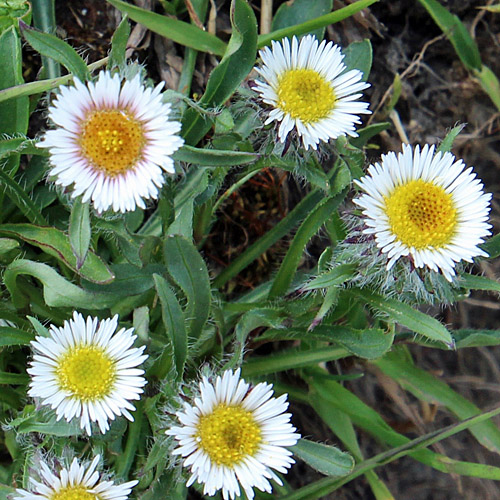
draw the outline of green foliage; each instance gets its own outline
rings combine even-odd
[[[322,39],[327,26],[352,16],[378,0],[359,0],[332,12],[333,0],[283,2],[276,11],[270,33],[258,35],[256,11],[247,0],[233,0],[228,8],[231,33],[220,38],[197,26],[208,17],[209,1],[161,1],[165,16],[120,0],[107,0],[125,15],[112,37],[109,57],[89,66],[68,42],[19,22],[21,34],[35,52],[43,56],[45,69],[39,80],[24,84],[21,44],[17,19],[29,20],[29,5],[12,0],[7,11],[0,4],[0,163],[0,265],[4,284],[0,291],[0,414],[3,424],[1,439],[0,499],[13,495],[12,485],[27,487],[28,477],[43,455],[63,460],[100,454],[113,477],[121,481],[140,480],[130,498],[153,500],[166,496],[186,500],[188,493],[179,464],[172,458],[173,440],[165,434],[183,403],[197,397],[200,374],[212,380],[225,370],[239,368],[249,383],[272,382],[277,395],[286,393],[335,434],[339,447],[303,438],[290,449],[294,456],[325,477],[300,488],[273,485],[273,497],[290,500],[323,498],[363,474],[377,500],[391,500],[391,491],[375,470],[406,456],[444,473],[500,480],[499,467],[456,460],[430,450],[431,445],[464,430],[470,433],[479,445],[500,454],[500,431],[491,419],[500,409],[484,412],[438,377],[415,364],[408,346],[413,343],[440,349],[460,349],[500,345],[500,330],[451,330],[420,307],[424,304],[454,303],[474,289],[500,293],[500,284],[489,277],[472,275],[457,265],[457,278],[450,284],[441,275],[412,267],[408,259],[388,271],[386,258],[363,231],[358,211],[352,207],[352,181],[361,177],[368,162],[363,147],[391,124],[379,121],[357,130],[358,137],[342,136],[318,147],[318,151],[304,150],[292,133],[287,144],[276,144],[275,125],[265,124],[268,110],[251,90],[258,49],[284,37],[312,33]],[[138,65],[128,67],[127,46],[131,31],[129,19],[183,47],[176,54],[184,54],[178,89],[170,89],[162,95],[180,121],[185,144],[173,154],[176,174],[167,174],[157,199],[148,199],[148,207],[125,213],[99,212],[88,202],[46,179],[49,151],[26,136],[39,137],[40,112],[28,130],[29,104],[47,105],[38,95],[77,79],[92,80],[93,71],[105,65],[113,72],[154,75]],[[75,311],[101,319],[119,315],[120,328],[134,328],[136,347],[145,346],[148,357],[143,366],[148,383],[130,422],[117,417],[108,433],[84,437],[77,421],[57,420],[53,409],[35,405],[27,394],[31,377],[27,364],[33,359],[33,340],[48,337],[50,325],[61,326]],[[363,384],[366,371],[376,371],[420,401],[437,405],[455,420],[450,426],[412,439],[391,427],[376,407],[370,407],[352,389],[351,383]],[[497,78],[482,63],[477,47],[460,20],[434,0],[420,0],[452,43],[464,66],[475,76],[494,101],[500,93]],[[342,48],[346,70],[359,69],[368,82],[372,63],[372,46],[368,38]],[[200,99],[191,98],[190,89],[197,63],[212,68]],[[368,434],[383,447],[380,453],[365,458],[358,440],[358,431]],[[451,128],[438,150],[450,151],[462,125]],[[500,239],[496,235],[481,246],[492,257],[500,256]],[[403,87],[397,75],[389,110],[395,106]],[[63,78],[48,70],[48,59],[69,71]],[[51,1],[38,3],[48,21]],[[257,498],[271,498],[267,493],[257,493]],[[338,366],[356,368],[340,372]]]

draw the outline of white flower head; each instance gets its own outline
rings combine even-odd
[[[221,489],[224,500],[233,499],[240,494],[240,485],[250,500],[254,497],[253,487],[268,492],[273,491],[269,479],[282,483],[272,469],[285,474],[294,461],[291,453],[286,447],[295,445],[300,436],[290,422],[291,414],[285,412],[288,407],[287,394],[273,398],[272,384],[260,383],[252,387],[240,377],[240,370],[233,371],[227,370],[212,383],[205,376],[201,380],[199,397],[195,398],[193,406],[185,402],[183,411],[177,412],[177,417],[181,425],[170,428],[165,433],[175,437],[179,445],[173,453],[186,458],[182,464],[190,470],[191,476],[187,483],[188,487],[196,481],[204,486],[204,494],[212,496]]]
[[[455,264],[461,260],[472,262],[474,256],[488,256],[479,246],[490,233],[488,221],[491,195],[483,193],[483,186],[471,167],[467,168],[462,160],[458,160],[450,153],[435,152],[435,146],[425,145],[422,149],[418,146],[414,149],[408,145],[403,145],[403,151],[397,155],[393,152],[382,156],[382,161],[368,167],[368,174],[355,182],[365,193],[353,201],[363,209],[367,227],[363,232],[374,236],[378,247],[388,256],[388,270],[402,257],[410,256],[415,266],[419,268],[426,266],[436,272],[440,270],[448,281],[452,281],[455,271]]]
[[[49,148],[51,168],[48,178],[54,178],[56,184],[67,187],[73,185],[72,197],[83,195],[82,202],[92,201],[95,208],[99,213],[111,207],[114,212],[134,211],[136,207],[145,208],[144,200],[158,198],[158,189],[164,184],[164,172],[175,173],[174,163],[171,155],[183,145],[184,140],[177,135],[181,127],[180,122],[169,120],[170,105],[162,102],[163,81],[153,89],[144,87],[138,74],[132,80],[123,80],[117,73],[113,76],[107,71],[101,71],[96,82],[81,83],[76,77],[73,86],[62,86],[49,111],[49,117],[57,127],[47,131],[38,146]]]
[[[95,470],[101,457],[97,455],[90,464],[80,465],[75,457],[69,468],[62,468],[55,474],[44,461],[40,462],[41,469],[39,473],[42,483],[30,477],[31,491],[17,489],[13,500],[126,500],[132,489],[139,481],[135,480],[118,485],[111,481],[100,481],[100,474]]]
[[[102,434],[109,430],[109,421],[121,415],[133,421],[130,411],[134,411],[135,407],[129,400],[139,400],[146,381],[143,376],[144,370],[137,368],[148,356],[143,354],[145,347],[131,348],[136,337],[133,333],[133,328],[127,329],[123,328],[117,332],[118,316],[100,321],[89,316],[85,319],[80,313],[74,311],[73,318],[64,322],[63,327],[50,326],[50,337],[37,336],[31,343],[35,353],[27,371],[32,377],[28,394],[36,398],[41,398],[42,403],[56,410],[57,421],[64,417],[68,422],[74,419],[80,419],[80,426],[91,436],[91,422],[97,422]]]
[[[326,142],[344,135],[357,136],[355,125],[361,123],[358,114],[369,114],[368,103],[355,101],[362,96],[361,91],[369,87],[368,83],[362,81],[363,73],[358,70],[345,71],[346,67],[343,62],[344,56],[338,46],[326,41],[319,42],[313,35],[307,35],[299,41],[294,35],[291,44],[287,37],[280,42],[272,41],[272,50],[267,46],[259,52],[263,66],[255,68],[264,81],[256,81],[256,91],[260,93],[263,102],[273,107],[265,124],[275,121],[280,122],[278,133],[280,141],[284,142],[288,134],[295,128],[297,133],[302,139],[304,147],[316,149],[320,140]]]

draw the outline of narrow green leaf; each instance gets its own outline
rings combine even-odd
[[[367,81],[369,76],[372,65],[372,47],[369,39],[364,39],[366,40],[351,43],[350,45],[343,50],[345,57],[343,61],[348,71],[349,70],[356,69],[361,71],[363,74],[362,81]]]
[[[211,108],[221,105],[230,98],[246,76],[250,73],[255,63],[256,55],[257,31],[257,24],[253,10],[245,0],[232,0],[230,14],[232,33],[223,58],[217,67],[213,70],[207,83],[206,91],[199,101],[199,105]],[[206,120],[197,112],[191,109],[184,114],[182,133],[187,145],[194,145],[198,143],[212,125],[212,120]]]
[[[448,346],[453,346],[453,342],[450,332],[439,322],[435,319],[409,306],[394,299],[387,299],[380,295],[364,289],[356,289],[352,288],[348,292],[364,301],[371,307],[388,315],[390,319],[404,326],[414,332],[432,340],[443,342]]]
[[[494,72],[487,66],[483,64],[479,71],[473,71],[474,76],[478,79],[481,86],[485,92],[486,92],[497,108],[500,112],[500,82],[498,78]]]
[[[125,15],[113,35],[111,42],[111,48],[108,65],[111,67],[115,66],[119,67],[125,64],[127,44],[130,33],[130,25],[127,14]]]
[[[298,229],[276,276],[269,294],[269,299],[274,299],[286,293],[292,281],[305,248],[307,244],[318,231],[325,222],[338,207],[345,197],[347,191],[344,191],[332,198],[327,199],[319,203],[304,220]]]
[[[484,330],[462,329],[453,331],[452,334],[455,340],[457,349],[470,347],[489,346],[493,346],[500,345],[500,330]]]
[[[243,365],[242,370],[243,376],[250,377],[283,371],[286,370],[300,368],[311,365],[317,365],[318,363],[336,360],[350,356],[350,352],[341,347],[333,346],[324,346],[316,349],[302,350],[294,348],[281,351],[279,353],[266,356],[255,356],[251,358]]]
[[[303,290],[307,291],[339,285],[352,278],[357,268],[356,264],[340,264],[321,274],[306,284],[303,288]]]
[[[341,477],[350,473],[354,466],[354,461],[351,455],[341,451],[336,447],[314,442],[305,439],[301,439],[290,449],[293,453],[305,462],[311,467],[321,473],[331,477]]]
[[[459,279],[458,282],[459,285],[464,288],[474,290],[479,290],[492,291],[500,293],[500,283],[485,276],[479,276],[468,274],[462,274]]]
[[[66,234],[56,228],[50,227],[43,227],[27,224],[4,224],[0,226],[0,233],[2,233],[19,238],[28,243],[37,246],[46,253],[54,257],[87,280],[95,283],[104,284],[111,282],[114,278],[114,276],[105,263],[94,252],[88,251],[85,261],[79,268],[77,259],[71,245],[76,242],[76,235],[73,235],[72,243]],[[90,234],[81,234],[79,238],[83,240],[79,246],[80,252],[86,244],[88,250],[88,243],[85,243],[85,239],[90,238]],[[79,230],[84,233],[90,231],[90,227],[79,229],[78,225],[75,221],[74,230],[78,232]]]
[[[316,0],[312,2],[309,0],[295,0],[292,2],[286,2],[280,5],[273,17],[271,28],[274,31],[303,23],[329,13],[332,9],[333,4],[333,0]],[[310,33],[320,40],[322,40],[324,35],[324,27]]]
[[[90,72],[85,62],[72,47],[62,40],[51,34],[41,32],[31,28],[23,22],[19,23],[23,37],[40,54],[51,58],[63,65],[71,73],[83,82],[90,78]]]
[[[34,338],[33,334],[17,328],[12,327],[0,326],[0,347],[9,346],[20,345],[18,346],[28,345]]]
[[[166,268],[174,280],[182,289],[187,299],[187,303],[185,315],[187,319],[188,331],[191,337],[195,338],[199,337],[208,318],[209,314],[211,299],[210,282],[208,271],[205,262],[193,244],[182,236],[170,236],[165,239],[163,250]]]
[[[187,356],[187,333],[185,327],[185,318],[176,296],[164,278],[157,274],[153,275],[156,288],[162,307],[162,316],[166,331],[172,345],[178,379],[182,379],[185,364]]]
[[[280,40],[286,37],[299,36],[341,21],[351,16],[377,2],[379,0],[359,0],[353,3],[335,11],[299,24],[276,30],[268,34],[260,35],[258,39],[258,49],[270,44],[272,40]]]
[[[349,142],[356,148],[361,148],[365,146],[368,141],[373,137],[377,135],[381,132],[390,128],[393,125],[389,122],[382,122],[374,124],[368,126],[357,130],[358,136],[359,137],[349,138]]]
[[[26,137],[14,137],[12,138],[0,139],[0,158],[3,158],[7,156],[12,153],[17,152],[22,148],[22,144],[26,142]]]
[[[9,194],[12,201],[27,218],[33,223],[42,225],[47,223],[45,219],[38,208],[20,185],[14,180],[2,169],[0,169],[0,182],[5,193]]]
[[[32,0],[33,18],[33,27],[41,32],[50,33],[55,33],[57,28],[55,16],[55,0]],[[55,78],[60,76],[61,72],[60,65],[53,59],[43,56],[42,57],[42,63],[44,71],[49,78]]]
[[[0,384],[13,385],[25,385],[29,382],[30,378],[27,374],[20,374],[4,372],[0,372]]]
[[[430,403],[444,406],[461,420],[481,414],[481,410],[472,403],[454,391],[445,383],[423,370],[412,364],[411,359],[406,349],[394,349],[382,358],[373,362],[377,367],[400,384],[406,390],[410,392],[419,399]],[[483,446],[496,453],[500,453],[500,431],[492,421],[470,426],[470,431]]]
[[[489,258],[494,258],[500,256],[500,233],[490,238],[484,243],[480,245],[480,248],[484,250],[489,256]]]
[[[120,0],[106,0],[119,10],[127,14],[132,20],[141,24],[150,30],[162,36],[182,45],[204,52],[208,52],[217,55],[224,55],[226,48],[226,44],[215,36],[201,29],[194,25],[165,16],[157,14]]]
[[[449,131],[439,146],[437,150],[439,152],[447,152],[451,151],[454,142],[456,138],[461,132],[464,128],[466,124],[461,124],[456,126]]]
[[[89,212],[89,203],[82,203],[80,197],[74,200],[71,212],[69,224],[69,240],[73,253],[76,258],[76,269],[80,270],[84,263],[88,254],[91,238],[91,230]]]
[[[433,19],[453,45],[457,54],[465,66],[469,70],[480,70],[482,65],[479,51],[476,44],[470,35],[467,29],[457,16],[453,15],[436,0],[418,0],[427,10]]]
[[[214,149],[205,149],[197,148],[187,145],[185,145],[173,154],[173,158],[176,160],[194,164],[200,166],[231,166],[247,164],[254,162],[260,158],[259,154],[235,151],[226,151]]]

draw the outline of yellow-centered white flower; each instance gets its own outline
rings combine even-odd
[[[263,65],[255,68],[264,81],[256,81],[256,89],[265,103],[273,107],[265,124],[275,121],[280,122],[278,133],[281,142],[284,142],[289,133],[294,129],[301,138],[305,149],[311,148],[316,149],[320,140],[325,142],[343,135],[357,136],[355,125],[361,123],[358,114],[369,114],[368,103],[355,101],[362,96],[361,91],[370,86],[362,80],[364,74],[358,70],[345,71],[346,67],[343,62],[344,56],[338,46],[326,41],[319,42],[313,35],[307,35],[299,41],[294,35],[291,44],[287,37],[280,42],[272,41],[272,50],[267,46],[259,52]]]
[[[126,500],[132,489],[139,481],[135,480],[118,485],[109,480],[101,481],[99,472],[95,470],[101,457],[97,455],[90,464],[80,465],[75,457],[68,469],[62,468],[55,473],[44,462],[40,462],[40,470],[38,474],[42,481],[38,481],[30,477],[31,491],[17,489],[13,500]]]
[[[426,266],[435,271],[441,271],[447,280],[451,282],[455,273],[455,264],[462,260],[472,262],[474,256],[488,256],[479,246],[490,233],[488,221],[491,195],[483,193],[483,186],[471,167],[467,168],[462,160],[458,160],[450,153],[435,152],[435,146],[425,145],[422,149],[418,146],[414,149],[408,145],[403,145],[403,151],[397,155],[393,152],[382,156],[382,161],[368,167],[368,174],[355,182],[365,193],[353,201],[363,209],[367,228],[362,232],[374,235],[377,245],[388,257],[388,270],[402,257],[409,255],[417,268]]]
[[[79,419],[81,428],[91,435],[91,422],[97,422],[102,434],[109,430],[109,421],[121,415],[133,421],[130,411],[136,410],[130,400],[139,400],[146,381],[143,376],[144,370],[136,368],[149,357],[143,354],[145,347],[131,348],[136,336],[132,334],[133,328],[127,329],[123,328],[117,332],[118,316],[100,321],[89,316],[85,319],[80,313],[74,312],[73,319],[64,322],[63,327],[50,326],[49,337],[38,336],[31,343],[35,353],[27,371],[32,377],[28,394],[35,398],[41,398],[43,404],[56,410],[57,421],[64,417],[68,422],[74,419]]]
[[[170,104],[162,103],[163,82],[153,89],[143,87],[139,74],[130,80],[122,80],[118,73],[113,76],[107,71],[102,71],[96,82],[81,83],[76,77],[73,86],[62,86],[49,111],[49,117],[57,127],[46,132],[38,146],[49,149],[51,168],[49,175],[58,185],[67,186],[73,185],[72,197],[82,196],[84,202],[91,200],[96,210],[101,213],[111,207],[114,212],[134,211],[136,207],[145,208],[144,199],[157,199],[159,190],[164,182],[164,172],[175,173],[174,163],[171,155],[183,145],[184,140],[177,135],[181,127],[180,122],[169,120]]]
[[[183,411],[176,413],[181,426],[174,426],[165,432],[174,437],[180,443],[173,453],[185,457],[183,464],[191,473],[187,486],[197,482],[204,485],[204,494],[211,496],[221,489],[224,500],[233,499],[240,494],[240,486],[250,500],[254,498],[253,488],[268,492],[272,491],[270,479],[282,484],[273,469],[284,474],[294,461],[291,453],[286,447],[295,445],[300,436],[290,422],[291,414],[285,412],[288,407],[287,394],[283,395],[278,398],[273,397],[272,384],[260,383],[253,387],[240,378],[240,370],[232,371],[227,370],[222,377],[218,376],[213,385],[205,376],[200,383],[200,393],[192,405],[185,403]]]

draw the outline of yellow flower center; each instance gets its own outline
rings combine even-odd
[[[89,492],[87,488],[78,485],[76,486],[68,486],[59,490],[50,496],[50,500],[99,500],[99,496],[95,494]]]
[[[88,346],[82,345],[71,349],[60,359],[56,371],[57,378],[61,388],[70,392],[76,397],[84,401],[94,401],[100,399],[109,394],[114,384],[116,377],[116,369],[115,364],[103,350],[102,348],[95,346]]]
[[[239,406],[228,406],[220,403],[209,415],[201,416],[196,437],[201,447],[209,456],[212,462],[230,467],[234,466],[247,456],[253,456],[257,451],[262,440],[260,427],[255,421],[252,413]]]
[[[289,114],[292,119],[299,119],[304,123],[314,123],[328,116],[334,107],[336,100],[335,94],[329,82],[314,70],[310,69],[295,69],[286,71],[279,79],[277,92],[278,98],[277,106],[285,113]]]
[[[145,142],[145,138],[142,124],[126,111],[113,109],[114,110],[96,110],[89,113],[83,125],[80,140],[80,144],[83,154],[95,169],[102,171],[108,176],[114,176],[125,172],[134,167],[141,157]]]
[[[406,184],[396,187],[392,193],[384,199],[386,204],[385,209],[391,229],[399,241],[409,247],[413,247],[417,249],[431,248],[441,248],[450,242],[455,232],[457,221],[457,211],[451,196],[443,188],[432,183],[420,179],[411,181]]]

